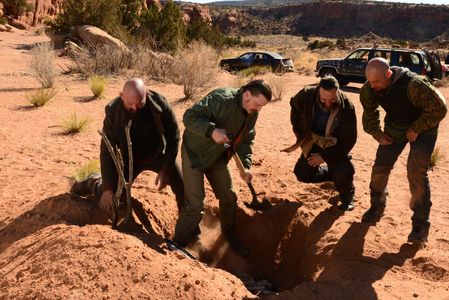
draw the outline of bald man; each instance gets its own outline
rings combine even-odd
[[[379,144],[374,165],[372,171],[370,186],[371,207],[363,214],[362,222],[373,223],[378,222],[384,213],[387,193],[386,188],[390,172],[399,156],[407,144],[411,144],[407,165],[407,176],[411,194],[410,207],[413,211],[412,222],[412,230],[408,237],[408,242],[420,244],[427,242],[430,224],[429,217],[431,204],[430,186],[427,173],[431,156],[436,142],[439,124],[446,114],[447,110],[444,97],[431,83],[427,78],[411,72],[406,68],[396,67],[390,67],[387,61],[382,58],[374,58],[368,64],[366,70],[367,81],[363,86],[360,92],[360,99],[364,109],[362,122],[364,131],[372,135]],[[383,131],[380,125],[379,112],[379,105],[386,112]]]
[[[125,164],[124,174],[128,178],[128,151],[125,130],[127,124],[132,118],[132,125],[130,131],[134,164],[133,177],[136,178],[143,170],[150,170],[157,173],[156,183],[160,191],[168,184],[176,196],[177,205],[179,210],[184,206],[184,188],[179,166],[175,163],[180,139],[180,133],[175,116],[169,104],[163,96],[153,91],[147,91],[142,80],[138,78],[132,78],[125,83],[119,97],[110,102],[105,108],[106,113],[103,128],[113,147],[117,146],[121,151]],[[92,193],[99,199],[99,206],[106,211],[110,211],[114,195],[117,188],[118,176],[113,160],[103,140],[102,139],[100,151],[101,175],[93,174],[83,181],[73,184],[71,191],[74,194],[83,196]]]

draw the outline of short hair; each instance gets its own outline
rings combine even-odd
[[[271,88],[268,83],[263,80],[252,80],[245,85],[240,88],[240,90],[242,93],[249,90],[252,96],[262,94],[269,102],[272,98],[272,92]]]
[[[318,87],[320,87],[324,89],[324,90],[328,90],[339,89],[339,85],[338,81],[334,76],[330,75],[327,75],[323,77],[318,84]]]

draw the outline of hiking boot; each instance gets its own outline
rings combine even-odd
[[[379,206],[372,206],[363,214],[362,218],[362,222],[365,223],[374,223],[378,222],[383,215],[384,213],[385,206],[383,205]]]
[[[81,196],[86,196],[92,194],[94,194],[95,188],[95,183],[99,181],[101,178],[101,174],[96,172],[92,173],[88,176],[88,177],[81,181],[75,181],[72,186],[70,190],[70,193],[74,195]]]
[[[237,234],[231,233],[233,234],[226,234],[224,235],[230,246],[234,251],[237,254],[243,258],[245,258],[249,256],[249,250],[242,244],[240,240],[236,235]]]
[[[409,243],[418,244],[423,244],[427,242],[428,240],[429,229],[430,228],[426,227],[413,226],[413,228],[411,232],[408,236],[408,241]]]

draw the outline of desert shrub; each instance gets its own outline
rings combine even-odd
[[[73,113],[68,119],[63,122],[62,126],[65,134],[74,134],[79,133],[85,130],[90,122],[90,119],[86,117],[80,117],[82,118],[77,117],[76,113]]]
[[[240,36],[233,37],[224,35],[217,26],[210,26],[204,19],[199,18],[189,23],[187,30],[187,37],[188,41],[201,40],[208,44],[217,49],[221,49],[226,46],[231,47],[235,47],[239,46],[252,48],[256,46],[256,42],[251,40],[242,40]]]
[[[215,50],[203,42],[193,42],[181,51],[179,51],[175,57],[171,78],[174,83],[179,84],[183,86],[184,100],[192,99],[208,87],[213,84],[213,79],[215,78],[219,71],[217,62],[218,56]]]
[[[264,66],[256,66],[248,68],[239,71],[239,76],[244,77],[254,78],[254,77],[266,74],[272,71],[270,67]]]
[[[36,107],[40,107],[43,106],[49,102],[56,94],[56,90],[51,88],[47,89],[43,88],[41,88],[30,94],[26,96],[26,97],[30,104],[31,104]]]
[[[268,81],[271,87],[273,96],[271,101],[275,102],[276,101],[281,101],[285,95],[286,91],[286,86],[285,79],[280,76],[273,75],[269,77]]]
[[[315,41],[309,43],[307,49],[313,50],[317,49],[328,48],[332,48],[334,47],[334,43],[330,40],[325,40],[321,41],[317,40],[313,40]]]
[[[436,167],[443,158],[444,160],[445,155],[444,154],[441,150],[440,147],[436,146],[432,154],[429,165],[429,169],[433,171],[434,167]]]
[[[35,45],[31,51],[31,56],[30,65],[33,75],[41,84],[44,88],[48,88],[53,86],[55,79],[57,75],[56,69],[54,65],[55,55],[50,43],[42,43]]]
[[[0,24],[6,24],[7,23],[5,18],[3,17],[5,16],[0,15]]]
[[[135,66],[137,59],[135,54],[127,48],[119,48],[111,45],[101,44],[95,45],[88,45],[82,48],[81,52],[69,53],[69,55],[75,65],[73,69],[87,76],[95,74],[101,75],[116,74],[120,74],[125,70],[133,68]]]
[[[95,172],[99,173],[100,171],[100,162],[98,159],[94,159],[89,161],[85,164],[80,167],[79,169],[75,170],[71,177],[72,180],[79,182],[84,180],[90,175]]]
[[[173,53],[184,46],[186,39],[186,27],[182,18],[182,13],[178,5],[174,4],[172,0],[168,0],[160,13],[154,5],[153,5],[141,15],[140,22],[140,30],[149,34],[156,42],[158,50]]]
[[[302,40],[307,42],[308,41],[310,40],[309,36],[305,35],[303,37],[302,35]]]
[[[338,48],[343,49],[347,49],[347,46],[345,38],[341,38],[343,39],[337,39],[336,43],[335,43]]]
[[[24,13],[33,11],[33,5],[29,4],[27,0],[4,0],[2,1],[4,6],[3,10],[5,15],[11,15],[15,17],[18,17]]]
[[[106,78],[102,76],[96,75],[94,75],[89,78],[89,87],[93,94],[95,98],[101,97],[103,95],[106,85]]]
[[[407,47],[408,43],[406,40],[402,40],[398,39],[396,40],[392,40],[391,43],[392,47],[394,45],[399,45],[401,47]]]

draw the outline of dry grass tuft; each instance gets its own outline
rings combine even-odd
[[[74,172],[71,178],[75,181],[79,182],[85,180],[87,177],[93,173],[98,172],[99,174],[100,170],[100,162],[98,159],[94,159],[89,161],[78,169],[74,171]]]
[[[64,121],[62,126],[64,129],[64,133],[68,135],[71,134],[76,134],[81,132],[85,130],[90,122],[90,118],[84,117],[78,118],[75,112],[65,121]]]
[[[445,157],[444,152],[443,154],[440,148],[441,147],[435,147],[430,159],[429,168],[432,171],[438,165],[440,161],[444,159]]]
[[[51,88],[45,89],[46,88],[41,88],[26,96],[26,97],[30,104],[31,104],[36,107],[41,107],[48,103],[56,94],[56,90]]]
[[[103,94],[105,90],[106,86],[106,78],[102,76],[96,75],[94,75],[89,78],[89,87],[93,94],[95,98],[101,97]]]

